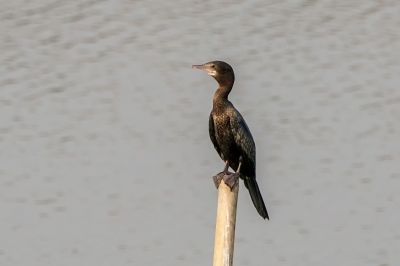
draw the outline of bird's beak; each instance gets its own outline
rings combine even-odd
[[[204,64],[200,65],[192,65],[192,68],[199,69],[207,72],[209,74],[207,75],[215,76],[216,74],[216,70],[211,67],[209,67],[211,66],[207,64]]]
[[[205,65],[192,65],[192,68],[203,70],[205,69]]]

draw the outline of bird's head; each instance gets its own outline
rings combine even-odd
[[[234,81],[234,72],[231,66],[228,64],[222,61],[213,61],[200,65],[193,65],[192,68],[200,69],[201,70],[205,71],[209,75],[215,78],[217,82],[218,82],[220,86],[232,86]]]

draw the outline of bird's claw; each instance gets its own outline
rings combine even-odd
[[[220,173],[214,176],[213,177],[214,183],[217,189],[218,189],[222,179],[224,182],[231,190],[232,191],[234,187],[237,183],[239,178],[239,174],[238,173],[224,172],[220,172]]]
[[[223,179],[225,183],[230,189],[232,191],[236,184],[238,183],[239,175],[238,173],[231,173],[224,175]]]
[[[213,176],[213,180],[216,187],[218,189],[222,179],[224,178],[225,174],[224,172],[221,172],[217,174],[218,175]]]

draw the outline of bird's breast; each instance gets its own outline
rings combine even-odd
[[[217,114],[213,116],[214,124],[216,131],[217,136],[222,137],[227,135],[230,131],[229,121],[229,117],[227,115],[223,114]]]
[[[221,157],[228,159],[232,153],[232,148],[234,147],[234,143],[230,125],[230,120],[228,115],[224,113],[220,114],[217,114],[213,116],[215,132],[215,137],[221,151]]]

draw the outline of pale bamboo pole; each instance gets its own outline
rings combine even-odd
[[[236,183],[231,191],[230,187],[225,184],[222,179],[218,189],[218,197],[217,216],[216,223],[215,238],[214,251],[213,266],[232,266],[233,262],[234,243],[236,218],[237,202],[239,187],[239,182]]]

